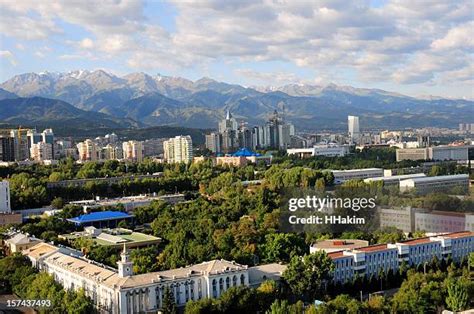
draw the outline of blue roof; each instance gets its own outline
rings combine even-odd
[[[88,214],[81,215],[67,220],[74,223],[84,223],[96,221],[113,220],[120,219],[131,218],[132,216],[126,213],[118,211],[102,211],[98,212],[95,212]]]
[[[233,154],[232,155],[232,156],[237,157],[244,157],[257,156],[261,156],[261,154],[257,153],[252,151],[247,148],[242,148]]]

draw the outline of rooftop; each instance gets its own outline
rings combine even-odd
[[[383,181],[400,180],[414,178],[425,177],[427,176],[423,173],[414,173],[416,174],[397,175],[393,176],[378,177],[368,178],[363,180],[367,182],[374,181]]]
[[[141,244],[146,245],[160,242],[161,238],[130,230],[122,228],[106,229],[97,229],[93,227],[87,227],[84,231],[67,234],[60,235],[60,237],[69,240],[74,240],[81,237],[92,238],[97,244],[107,246],[119,246],[120,244],[127,243],[128,245],[137,246]]]
[[[387,245],[388,244],[376,244],[378,245],[374,245],[361,248],[357,249],[357,251],[368,252],[383,251],[389,249]]]
[[[328,240],[321,240],[316,242],[312,244],[312,247],[320,249],[353,249],[362,247],[370,245],[369,244],[369,242],[364,240],[352,239],[330,239]]]
[[[432,182],[448,180],[459,179],[469,179],[469,175],[465,174],[459,174],[455,175],[445,175],[441,176],[425,177],[412,178],[404,180],[405,181],[412,181],[416,183],[423,182],[423,183],[428,182]]]
[[[383,171],[383,169],[379,168],[364,168],[360,169],[356,169],[338,170],[330,170],[334,173],[340,173],[353,172],[357,172],[374,171]]]
[[[125,288],[130,287],[134,287],[148,284],[158,280],[163,280],[190,277],[194,275],[213,274],[236,271],[247,269],[247,266],[241,265],[237,263],[224,260],[214,260],[176,269],[162,271],[137,275],[127,277],[127,280],[121,286]]]
[[[422,238],[412,239],[399,242],[399,243],[404,244],[411,245],[415,245],[419,244],[428,243],[432,242],[430,238],[431,237],[424,237]]]
[[[340,257],[345,257],[344,253],[342,252],[344,251],[336,251],[338,252],[334,252],[328,253],[328,255],[331,259],[342,258]]]
[[[25,255],[27,255],[35,259],[37,259],[42,256],[49,253],[55,252],[59,250],[59,248],[47,243],[42,242],[22,252]]]
[[[466,231],[460,231],[462,232],[457,232],[444,235],[442,235],[442,237],[451,238],[459,238],[463,237],[474,236],[474,232]]]
[[[232,154],[232,156],[237,157],[242,157],[261,156],[261,154],[257,153],[252,151],[247,148],[242,148]]]
[[[88,214],[81,215],[67,220],[74,223],[84,223],[98,221],[111,220],[120,219],[131,218],[132,216],[126,213],[118,211],[102,211],[98,212],[95,212]]]

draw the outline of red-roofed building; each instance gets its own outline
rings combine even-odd
[[[386,274],[390,271],[397,272],[400,265],[404,262],[411,266],[416,266],[431,262],[435,256],[440,260],[447,259],[450,255],[455,262],[460,262],[469,255],[469,253],[474,252],[474,232],[463,231],[434,237],[427,237],[408,240],[393,244],[380,244],[348,250],[344,250],[328,253],[328,255],[333,261],[335,265],[335,269],[333,275],[333,280],[337,282],[346,282],[351,280],[356,272],[361,276],[378,276],[381,270]]]

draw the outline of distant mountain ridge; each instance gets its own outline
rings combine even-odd
[[[86,111],[77,108],[67,103],[60,100],[38,97],[5,99],[0,100],[0,120],[2,124],[31,126],[52,127],[59,127],[82,128],[86,129],[91,128],[127,128],[140,126],[135,121],[117,118],[101,113]]]
[[[79,70],[65,73],[48,72],[36,73],[27,73],[15,76],[0,85],[0,97],[30,97],[37,96],[65,101],[80,109],[100,112],[121,119],[130,119],[146,126],[164,125],[200,128],[215,128],[226,110],[230,110],[237,119],[253,124],[261,124],[275,109],[280,112],[300,130],[337,129],[346,129],[347,115],[360,115],[362,127],[387,128],[424,127],[428,126],[455,127],[469,117],[474,116],[474,101],[445,99],[436,97],[416,98],[378,89],[357,88],[332,84],[326,86],[291,84],[279,87],[256,87],[250,88],[204,78],[194,81],[183,78],[157,75],[153,76],[143,73],[133,73],[120,77],[102,70],[91,71]]]

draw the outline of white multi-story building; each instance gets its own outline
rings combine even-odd
[[[144,151],[143,143],[140,141],[136,141],[132,140],[132,141],[123,142],[122,144],[123,152],[123,159],[131,161],[139,162],[143,161]]]
[[[183,162],[187,163],[192,162],[193,157],[192,146],[192,140],[190,136],[175,136],[177,137],[171,138],[163,143],[164,151],[164,158],[166,162],[173,163],[178,163]]]
[[[117,270],[97,264],[89,260],[64,252],[59,248],[48,244],[42,243],[23,252],[32,262],[33,266],[51,274],[57,282],[61,283],[65,289],[76,289],[83,288],[98,309],[105,312],[127,314],[159,311],[163,304],[164,294],[167,289],[171,291],[178,306],[184,306],[188,301],[209,298],[217,298],[232,286],[251,286],[250,277],[253,281],[261,282],[267,278],[280,278],[285,266],[276,264],[272,264],[249,268],[247,266],[223,260],[215,260],[177,269],[136,275],[133,274],[133,264],[126,249],[122,253]]]
[[[403,263],[409,266],[415,266],[424,265],[433,261],[434,256],[439,260],[451,257],[456,262],[460,262],[472,252],[474,252],[474,232],[462,231],[464,232],[451,233],[438,236],[421,238],[404,241],[393,244],[380,244],[352,250],[333,252],[328,254],[335,264],[335,268],[333,274],[333,280],[337,282],[347,282],[352,280],[357,272],[358,276],[377,277],[382,270],[386,274],[390,271],[396,272]]]
[[[77,147],[79,155],[79,160],[82,161],[98,161],[100,158],[100,150],[97,144],[93,141],[89,139],[86,140],[77,144]]]
[[[349,180],[353,180],[370,178],[375,177],[382,177],[384,173],[383,169],[379,168],[366,168],[365,169],[361,169],[339,170],[331,170],[334,176],[334,183],[339,184]]]
[[[53,153],[53,144],[48,143],[44,142],[37,142],[39,143],[32,144],[30,148],[30,158],[35,161],[41,162],[42,161],[49,160],[53,160],[55,159]]]
[[[324,144],[326,145],[316,145],[310,148],[299,148],[287,149],[287,155],[296,155],[301,158],[317,156],[338,157],[342,157],[347,155],[350,151],[350,145]]]
[[[352,142],[356,141],[360,136],[359,119],[359,117],[357,116],[348,116],[348,133],[350,138]]]
[[[11,211],[11,205],[10,192],[9,181],[5,180],[1,181],[0,182],[0,213],[10,213]]]
[[[458,188],[460,190],[456,193],[464,193],[468,191],[469,187],[469,175],[465,174],[460,174],[456,175],[449,175],[429,177],[425,177],[413,178],[400,181],[399,185],[400,189],[400,192],[404,192],[415,191],[419,194],[426,194],[434,192],[451,192],[454,188]]]

